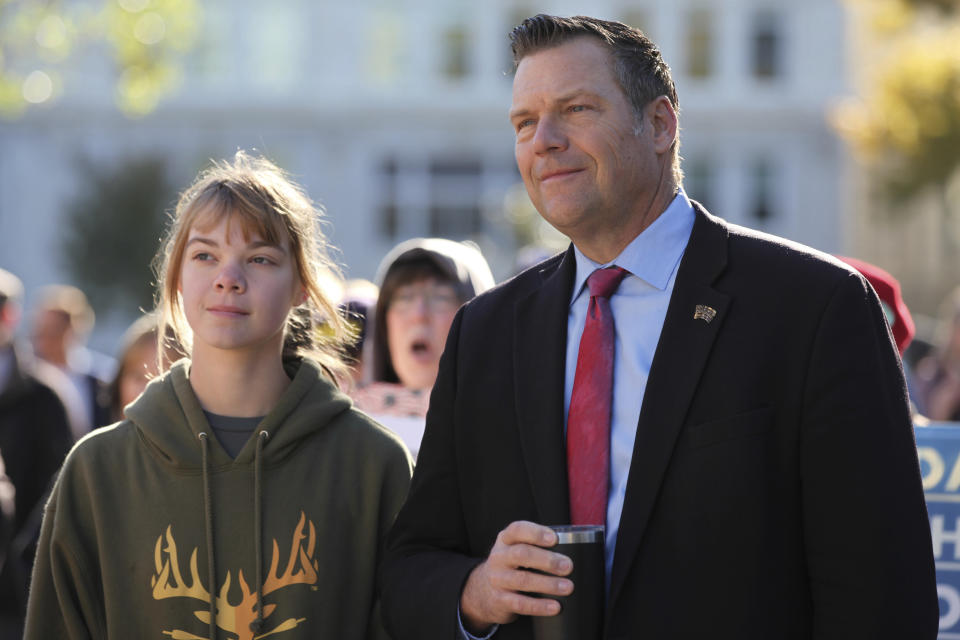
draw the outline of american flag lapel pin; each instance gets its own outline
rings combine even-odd
[[[695,320],[699,319],[709,323],[716,317],[717,311],[712,307],[705,305],[696,305],[694,316]]]

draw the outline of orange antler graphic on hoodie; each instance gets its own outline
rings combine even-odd
[[[190,584],[182,578],[176,543],[172,533],[172,526],[168,526],[165,532],[156,541],[154,554],[156,573],[151,580],[152,594],[155,600],[182,597],[209,603],[211,598],[210,592],[204,588],[198,573],[197,557],[198,549],[194,547],[190,559]],[[318,564],[315,558],[316,534],[314,524],[302,513],[293,534],[290,554],[283,575],[277,575],[280,556],[277,540],[273,539],[273,549],[270,569],[260,591],[264,597],[285,587],[297,584],[312,585],[318,583]],[[271,630],[255,636],[250,626],[256,617],[257,592],[249,588],[241,570],[237,574],[242,597],[239,603],[231,604],[228,598],[231,582],[231,572],[227,573],[224,582],[216,599],[216,627],[237,635],[235,640],[255,640],[293,629],[307,618],[289,618]],[[162,631],[174,640],[207,640],[203,637],[183,630]],[[198,619],[209,625],[210,613],[205,609],[192,612]],[[263,620],[267,619],[276,608],[276,604],[263,604]],[[309,535],[304,531],[309,524]]]

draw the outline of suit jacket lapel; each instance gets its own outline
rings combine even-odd
[[[542,286],[518,302],[515,309],[514,358],[516,405],[522,450],[538,513],[538,522],[544,524],[564,524],[570,519],[564,438],[563,409],[566,342],[569,303],[576,267],[572,245],[552,272],[549,267],[542,272],[544,279]]]
[[[713,289],[712,283],[726,265],[727,231],[722,222],[710,216],[695,202],[697,217],[681,263],[652,365],[642,405],[617,539],[610,587],[610,604],[615,602],[643,536],[687,411],[715,338],[721,327],[730,303],[730,297]],[[706,305],[716,310],[716,317],[709,322],[694,317],[697,305]]]

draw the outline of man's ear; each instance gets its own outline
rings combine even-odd
[[[653,100],[646,107],[647,116],[653,127],[652,133],[655,151],[659,154],[665,153],[673,147],[678,133],[678,120],[676,112],[669,99],[662,95]]]

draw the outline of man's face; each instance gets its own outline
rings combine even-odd
[[[35,318],[31,337],[33,349],[36,356],[49,362],[62,366],[66,365],[67,353],[72,337],[69,317],[63,312],[57,310],[45,309],[39,312]]]
[[[649,202],[662,175],[663,161],[654,150],[652,125],[637,118],[627,98],[614,77],[612,57],[604,45],[592,37],[584,36],[526,56],[521,60],[515,76],[510,117],[516,133],[515,152],[519,170],[533,204],[548,222],[576,242],[602,229],[607,233],[613,230],[626,229]]]

